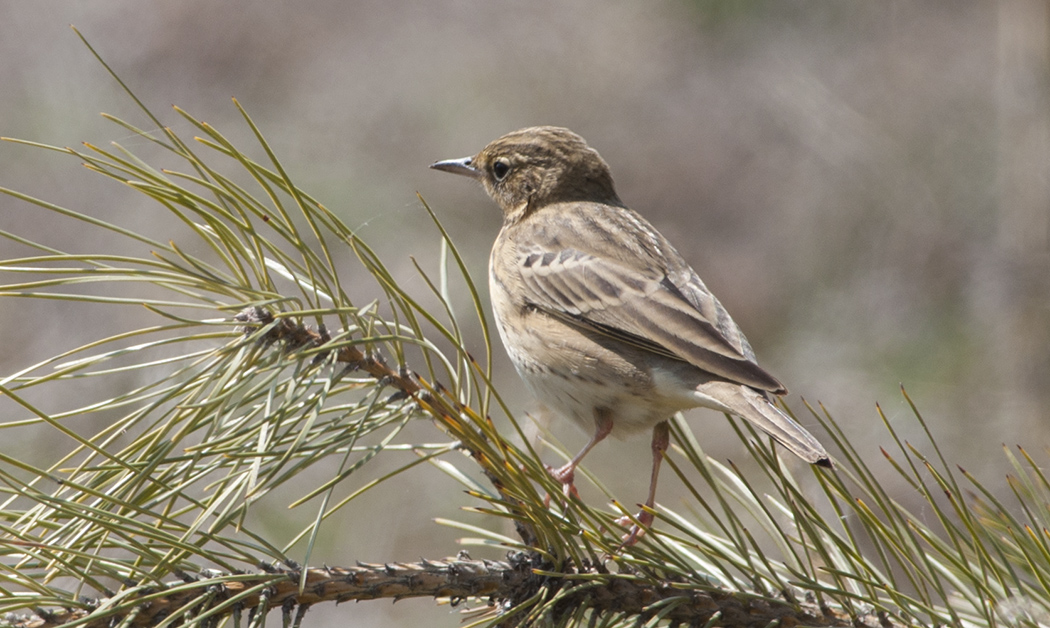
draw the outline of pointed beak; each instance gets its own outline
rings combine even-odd
[[[481,171],[472,165],[473,160],[473,156],[464,158],[445,160],[431,164],[430,168],[443,171],[462,175],[477,179],[481,179],[482,175]]]

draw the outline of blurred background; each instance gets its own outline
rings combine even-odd
[[[65,146],[116,141],[148,151],[147,143],[99,117],[104,111],[149,129],[149,124],[68,27],[73,23],[145,103],[182,131],[173,103],[246,145],[251,139],[229,99],[236,96],[260,126],[293,179],[357,229],[412,290],[426,291],[408,256],[433,263],[438,239],[415,194],[420,192],[444,221],[481,284],[500,217],[493,203],[471,182],[427,169],[437,159],[467,156],[507,131],[538,124],[566,125],[585,137],[610,163],[624,202],[644,214],[678,247],[747,333],[763,365],[790,387],[789,406],[804,412],[800,398],[824,404],[873,465],[892,444],[875,410],[876,401],[901,435],[929,450],[898,388],[902,383],[929,423],[946,457],[1006,494],[1004,444],[1044,453],[1050,436],[1050,18],[1045,0],[922,2],[731,0],[524,2],[329,0],[142,3],[131,0],[0,2],[0,135]],[[428,468],[418,468],[392,489],[367,499],[323,549],[324,562],[408,560],[454,553],[458,532],[432,524],[433,516],[463,517],[460,487]],[[178,230],[161,209],[52,153],[0,144],[0,184],[166,239]],[[103,318],[46,303],[0,300],[0,373],[7,374],[64,350],[151,320],[144,310]],[[587,465],[627,502],[643,498],[649,462],[648,439],[644,436],[596,449]],[[0,196],[0,227],[73,251],[107,251],[112,244],[90,232],[59,232],[28,205]],[[387,626],[442,618],[426,601],[354,606],[355,624]],[[739,461],[743,450],[720,415],[698,410],[689,415],[710,454]],[[496,383],[519,415],[534,409],[499,347]],[[570,425],[551,427],[571,450],[586,439]],[[678,508],[681,498],[668,476],[659,501]],[[344,610],[324,609],[336,622]],[[424,426],[423,440],[440,436]]]

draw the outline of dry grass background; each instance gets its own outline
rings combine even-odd
[[[295,181],[345,218],[407,282],[423,290],[407,255],[434,260],[437,241],[414,192],[431,202],[481,279],[500,216],[480,190],[426,168],[435,159],[468,155],[504,132],[528,125],[557,123],[581,133],[611,163],[621,196],[667,234],[747,331],[762,363],[788,384],[796,409],[799,396],[823,402],[874,459],[886,440],[873,406],[878,400],[902,434],[923,440],[896,388],[902,382],[928,418],[947,457],[1004,491],[1002,443],[1045,449],[1050,435],[1050,20],[1045,2],[784,2],[768,0],[717,2],[522,2],[301,0],[297,2],[7,2],[0,2],[0,134],[61,145],[118,141],[149,154],[151,148],[95,115],[102,110],[145,125],[132,105],[67,27],[74,23],[147,104],[162,113],[175,103],[237,139],[248,139],[228,98],[235,95],[259,123]],[[430,523],[467,502],[449,481],[420,469],[365,501],[321,554],[327,562],[402,560],[453,552],[456,533]],[[168,239],[182,233],[159,209],[53,155],[0,145],[0,184]],[[0,370],[5,374],[59,351],[149,320],[148,312],[130,309],[117,316],[7,298],[0,301]],[[595,451],[588,466],[625,498],[644,493],[648,440],[642,437]],[[113,245],[89,232],[62,232],[27,205],[0,197],[0,226],[73,251],[103,251]],[[355,606],[354,625],[456,624],[425,604]],[[718,415],[696,411],[709,452],[738,460],[742,451]],[[499,385],[516,410],[531,408],[507,360],[498,352]],[[45,455],[51,443],[5,443],[0,446]],[[566,426],[555,430],[573,449],[585,436]],[[679,498],[668,481],[660,494],[668,504]],[[344,610],[328,609],[333,622],[345,621]],[[420,426],[420,440],[437,438],[428,426]],[[22,253],[5,241],[4,257]]]

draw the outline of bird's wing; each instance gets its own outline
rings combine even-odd
[[[663,260],[670,254],[670,266],[632,255],[601,255],[574,248],[544,246],[541,237],[518,249],[516,265],[524,286],[526,302],[573,324],[659,354],[685,361],[715,375],[762,390],[778,393],[786,392],[781,383],[755,363],[753,353],[742,333],[720,304],[669,244]]]

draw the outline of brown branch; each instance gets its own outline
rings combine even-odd
[[[355,346],[341,346],[336,349],[335,361],[346,365],[346,369],[364,371],[381,383],[395,389],[397,397],[413,399],[459,441],[475,460],[507,505],[512,506],[521,502],[506,490],[502,482],[491,473],[484,462],[485,456],[480,452],[470,448],[469,439],[464,439],[462,432],[473,429],[463,417],[464,406],[448,394],[447,389],[438,382],[428,384],[405,365],[394,371],[377,353],[365,353]],[[288,318],[276,318],[268,309],[253,306],[239,312],[233,319],[243,324],[244,332],[252,334],[265,327],[271,326],[258,340],[265,345],[283,344],[287,349],[323,348],[331,339],[324,327],[316,330]],[[539,540],[532,526],[525,519],[516,517],[513,523],[525,546],[536,547]],[[315,360],[323,361],[329,354],[321,352]]]
[[[84,628],[107,628],[119,623],[126,628],[144,628],[155,625],[177,611],[186,613],[186,623],[209,611],[219,609],[201,625],[208,626],[245,610],[260,614],[281,607],[287,621],[296,608],[298,620],[309,606],[321,603],[377,599],[450,598],[454,604],[470,599],[485,601],[494,616],[542,592],[544,601],[561,594],[557,608],[573,614],[582,607],[600,615],[614,614],[637,618],[643,622],[671,606],[664,618],[687,625],[704,625],[715,617],[714,625],[745,628],[763,628],[777,621],[779,626],[854,626],[862,628],[885,628],[902,625],[871,613],[852,618],[844,612],[820,607],[812,602],[794,603],[711,587],[699,588],[668,584],[653,585],[638,579],[605,573],[600,567],[552,576],[546,567],[541,574],[535,571],[535,557],[517,552],[506,562],[471,560],[467,557],[415,563],[365,564],[347,568],[333,567],[307,569],[305,586],[300,593],[301,570],[275,567],[260,573],[170,583],[170,593],[145,587],[120,593],[121,607],[115,607],[112,600],[99,600],[89,608],[19,617],[5,617],[0,623],[15,628],[55,628],[80,619]],[[521,615],[508,618],[508,625],[517,625]],[[141,603],[129,604],[128,600],[142,599]],[[587,575],[599,580],[583,579],[578,576]],[[233,599],[256,588],[233,603]]]

